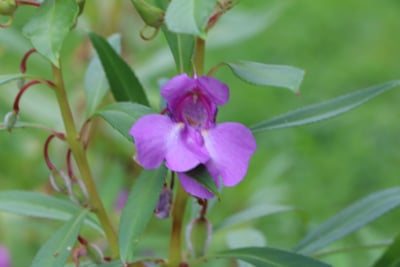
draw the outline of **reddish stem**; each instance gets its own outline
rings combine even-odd
[[[42,4],[38,2],[30,1],[18,0],[16,1],[17,5],[29,5],[33,6],[38,7]]]
[[[25,91],[30,87],[39,83],[41,82],[38,80],[34,80],[27,83],[23,86],[21,88],[16,97],[14,101],[13,109],[15,113],[19,113],[19,103],[20,99]]]
[[[27,61],[30,56],[31,55],[36,52],[36,49],[31,49],[27,52],[26,52],[21,61],[20,68],[21,73],[25,73],[27,68],[26,69]]]
[[[51,171],[56,170],[56,169],[55,165],[51,162],[48,152],[49,148],[49,145],[53,138],[56,137],[62,140],[65,140],[65,135],[62,133],[52,133],[46,140],[44,146],[44,157],[46,164]]]
[[[67,165],[68,176],[70,177],[71,181],[76,182],[77,180],[77,179],[74,173],[72,165],[72,153],[71,149],[68,149],[66,157]]]

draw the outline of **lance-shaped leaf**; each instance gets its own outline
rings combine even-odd
[[[303,254],[311,254],[331,243],[349,234],[367,224],[380,217],[400,205],[400,187],[396,187],[374,193],[353,204],[331,218],[308,234],[298,243],[294,249],[296,251]]]
[[[235,75],[244,81],[255,85],[262,86],[273,86],[285,88],[289,89],[296,93],[298,93],[300,85],[303,79],[304,75],[304,71],[300,69],[294,67],[282,65],[273,65],[254,62],[244,61],[237,61],[235,62],[225,62],[226,65],[229,66]]]
[[[127,262],[131,262],[133,258],[133,253],[139,241],[141,236],[152,216],[165,181],[166,175],[166,168],[162,166],[155,170],[143,170],[134,185],[121,216],[119,231],[119,244],[121,260],[125,263]]]
[[[105,74],[99,58],[97,54],[94,55],[89,64],[86,71],[84,81],[84,89],[86,101],[86,109],[85,109],[87,117],[91,116],[95,111],[101,102],[108,91],[109,87],[110,87]],[[119,54],[121,53],[121,38],[120,34],[114,34],[107,39],[108,42],[115,51]]]
[[[199,166],[185,173],[187,175],[195,180],[209,191],[215,195],[219,200],[220,198],[220,194],[214,180],[211,176],[207,170],[204,165],[199,165]]]
[[[88,213],[88,210],[83,210],[72,218],[57,231],[42,247],[37,254],[32,264],[32,267],[45,267],[64,266],[70,255],[72,253],[73,247],[76,241],[82,225],[84,220]]]
[[[400,249],[400,235],[399,233],[392,243],[385,251],[381,257],[374,263],[373,267],[398,267],[400,264],[400,257],[399,253]]]
[[[73,215],[78,213],[81,209],[81,208],[69,201],[64,200],[49,196],[34,192],[22,191],[4,191],[0,193],[0,211],[10,212],[16,214],[34,217],[68,221]],[[102,233],[103,231],[97,222],[92,217],[87,217],[86,222],[88,225]]]
[[[144,105],[149,106],[149,103],[145,94],[143,87],[134,73],[129,66],[118,54],[104,38],[92,32],[89,36],[101,62],[114,97],[118,102],[127,101],[135,102]]]
[[[251,264],[257,267],[329,267],[330,265],[302,255],[295,253],[283,250],[273,248],[265,247],[245,247],[247,248],[242,248],[220,252],[215,255],[204,257],[208,260],[215,258],[230,258],[235,259],[242,260]]]
[[[169,30],[173,32],[179,33],[183,33],[193,35],[199,35],[205,38],[205,29],[209,18],[213,10],[217,3],[217,0],[172,0],[169,5],[166,12],[165,18],[166,24]]]
[[[75,0],[45,0],[40,6],[25,26],[23,30],[24,35],[30,40],[34,48],[41,54],[52,62],[55,66],[59,67],[59,63],[60,51],[65,38],[75,23],[79,12],[79,7]]]
[[[128,140],[132,142],[133,140],[131,135],[128,134],[130,129],[136,121],[138,119],[144,115],[149,114],[154,112],[151,108],[138,104],[127,102],[119,102],[108,105],[102,109],[95,113],[100,116],[105,120],[114,128],[124,136]]]
[[[400,85],[400,81],[398,80],[393,81],[377,85],[338,97],[321,103],[308,106],[298,110],[292,111],[260,123],[254,125],[249,128],[254,132],[259,132],[282,128],[299,126],[313,123],[328,119],[337,116],[353,109],[363,104],[369,100],[391,89]]]
[[[10,74],[0,75],[0,85],[6,84],[13,81],[21,79],[30,78],[32,78],[32,76],[28,74],[20,73],[16,73],[18,74]]]

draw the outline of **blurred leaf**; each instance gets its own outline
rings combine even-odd
[[[199,35],[205,38],[205,28],[214,8],[217,4],[217,0],[172,0],[169,5],[166,11],[165,17],[165,21],[167,26],[170,31],[178,33],[183,33],[193,35]]]
[[[217,231],[227,227],[235,226],[253,221],[256,219],[260,218],[277,213],[283,212],[290,211],[294,210],[294,208],[289,206],[274,205],[266,204],[262,204],[264,205],[255,206],[245,210],[239,212],[229,217],[219,224],[214,227],[215,231]]]
[[[255,85],[262,86],[274,86],[278,87],[287,88],[298,94],[300,85],[302,81],[304,75],[304,71],[300,69],[294,67],[282,65],[271,65],[254,62],[244,61],[237,61],[235,62],[225,62],[224,64],[228,65],[231,69],[235,75],[244,81]]]
[[[128,101],[135,102],[143,105],[150,106],[143,88],[138,79],[127,63],[123,60],[106,40],[102,37],[92,32],[88,34],[89,36],[102,64],[115,99],[117,102]]]
[[[400,187],[396,187],[374,193],[360,200],[346,208],[309,233],[295,246],[294,250],[303,254],[311,254],[331,243],[349,234],[367,224],[380,217],[386,213],[400,205]]]
[[[382,256],[374,263],[373,267],[399,267],[400,265],[400,253],[399,255],[400,249],[400,235],[399,233],[392,243],[384,252]]]
[[[22,191],[4,191],[0,193],[0,211],[3,211],[21,215],[58,220],[63,220],[65,221],[70,219],[72,215],[77,214],[81,209],[80,207],[72,203],[72,202],[60,199],[34,192]],[[91,217],[86,218],[86,224],[102,233],[103,231],[99,224]]]
[[[129,135],[129,131],[133,125],[136,121],[138,119],[144,115],[154,113],[152,109],[146,106],[138,104],[127,102],[119,102],[108,105],[96,113],[99,115],[105,120],[128,140],[132,142],[133,140],[131,135]]]
[[[88,261],[82,262],[81,260],[79,267],[122,267],[123,265],[123,263],[119,260],[115,260],[115,261],[99,264],[94,263],[90,261]],[[76,267],[76,264],[74,263],[69,263],[64,266],[66,267]]]
[[[93,114],[103,99],[107,92],[110,87],[105,74],[99,58],[96,53],[91,60],[86,71],[84,81],[84,89],[86,100],[86,116],[89,117]],[[121,34],[114,34],[107,39],[107,40],[113,49],[119,54],[121,53]]]
[[[400,85],[400,81],[398,80],[377,85],[351,93],[317,104],[311,105],[307,107],[284,114],[252,126],[249,128],[254,132],[266,131],[275,129],[299,126],[317,122],[319,121],[328,119],[334,117],[351,110],[363,104],[369,100],[381,94],[382,93]]]
[[[122,212],[119,230],[119,244],[121,260],[125,263],[130,262],[133,258],[133,253],[145,228],[152,216],[157,203],[166,178],[167,170],[164,166],[162,166],[155,170],[143,170],[135,183]]]
[[[15,80],[17,80],[25,78],[31,78],[32,76],[28,74],[18,73],[16,74],[10,74],[0,75],[0,85],[2,85],[11,82]]]
[[[79,10],[78,5],[75,0],[45,0],[33,15],[23,29],[23,34],[31,41],[34,48],[41,54],[51,61],[55,66],[59,67],[59,63],[60,51],[64,40],[70,30],[76,22]]]
[[[326,267],[330,266],[330,265],[302,255],[291,252],[273,248],[263,247],[245,247],[247,248],[242,248],[221,252],[215,255],[205,257],[209,260],[213,258],[230,258],[242,260],[258,267]]]
[[[204,165],[199,165],[199,166],[185,173],[187,175],[195,180],[209,191],[215,195],[219,200],[221,197],[215,182],[207,170]]]
[[[83,210],[72,218],[65,224],[43,245],[33,261],[32,267],[45,267],[64,266],[64,265],[71,253],[80,231],[82,225],[84,220],[88,213],[88,210]]]

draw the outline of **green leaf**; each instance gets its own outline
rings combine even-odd
[[[195,180],[209,191],[215,195],[219,200],[221,197],[215,182],[207,170],[204,165],[199,165],[199,166],[187,172],[186,171],[186,175],[194,179]]]
[[[79,267],[122,267],[123,265],[123,263],[119,260],[114,261],[105,263],[99,264],[94,263],[91,261],[80,262],[80,263]],[[68,263],[70,264],[66,264],[65,267],[76,267],[76,264],[74,263]]]
[[[213,10],[217,3],[217,0],[172,0],[169,5],[166,11],[165,17],[165,21],[167,26],[169,30],[173,32],[194,35],[200,35],[201,37],[205,37],[205,29],[207,25],[208,20],[211,15]]]
[[[51,61],[55,66],[59,67],[59,60],[61,47],[65,38],[75,23],[79,12],[79,7],[75,0],[46,0],[40,6],[23,29],[23,33],[31,42],[34,48],[41,54]]]
[[[263,247],[245,247],[247,248],[242,248],[221,252],[215,255],[205,257],[209,260],[213,258],[230,258],[242,260],[251,264],[257,267],[326,267],[330,266],[330,265],[302,255],[291,252],[273,248]]]
[[[400,249],[400,235],[399,233],[392,243],[386,250],[380,258],[374,263],[373,267],[396,267],[400,266],[400,257],[399,253]]]
[[[44,244],[35,257],[33,261],[32,267],[45,267],[64,266],[64,265],[71,253],[80,231],[82,225],[84,220],[88,213],[88,210],[82,210],[81,212],[72,218],[65,224]]]
[[[138,79],[127,63],[123,60],[106,40],[102,37],[92,32],[89,35],[93,45],[98,54],[112,91],[114,97],[118,102],[127,101],[135,102],[143,105],[150,106],[143,88]]]
[[[235,75],[244,81],[254,85],[263,86],[274,86],[278,87],[287,88],[291,90],[296,93],[300,92],[298,91],[304,75],[304,71],[300,69],[294,67],[282,65],[272,65],[246,61],[238,61],[234,62],[225,62],[226,65],[229,66]]]
[[[86,100],[86,116],[89,117],[94,113],[106,94],[109,88],[110,87],[105,74],[99,58],[97,53],[91,60],[86,71],[84,81],[84,89]],[[107,40],[113,49],[119,54],[121,53],[121,34],[114,34],[107,39]]]
[[[313,230],[308,234],[298,243],[294,249],[296,251],[303,254],[311,254],[331,243],[349,234],[367,224],[380,217],[386,213],[400,205],[400,187],[396,187],[374,193],[349,206]]]
[[[34,192],[22,191],[4,191],[0,193],[0,211],[3,211],[21,215],[42,218],[68,221],[71,217],[71,216],[79,212],[81,208],[71,202]],[[92,228],[97,230],[101,233],[103,233],[102,229],[94,218],[88,217],[85,222]]]
[[[308,106],[298,110],[292,111],[252,126],[249,128],[254,132],[266,131],[275,129],[292,127],[304,125],[321,121],[334,117],[351,110],[365,103],[369,100],[391,89],[400,85],[400,81],[398,80],[377,85],[338,97],[321,103]]]
[[[12,74],[0,75],[0,85],[2,85],[13,81],[16,80],[27,78],[31,78],[32,76],[28,74],[18,73],[16,74]]]
[[[239,225],[253,221],[256,219],[260,218],[277,213],[291,211],[295,208],[288,206],[277,205],[265,204],[260,205],[252,207],[248,209],[239,212],[229,217],[219,224],[214,227],[214,230],[217,231],[227,227],[230,227]]]
[[[133,253],[145,228],[152,216],[157,203],[166,178],[167,171],[165,167],[162,166],[155,170],[143,170],[131,191],[124,209],[121,216],[119,231],[119,244],[121,260],[126,263],[131,261],[133,258]]]
[[[127,102],[119,102],[108,105],[102,109],[95,113],[100,116],[105,120],[128,140],[133,142],[132,136],[129,135],[129,131],[132,126],[136,121],[138,119],[144,115],[154,113],[152,109],[146,106],[138,104]]]

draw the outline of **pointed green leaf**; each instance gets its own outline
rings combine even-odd
[[[3,211],[21,215],[42,218],[68,221],[71,217],[71,216],[79,212],[81,208],[69,201],[60,199],[34,192],[22,191],[4,191],[0,193],[0,211]],[[88,225],[102,233],[103,231],[97,222],[93,218],[89,217],[85,220]]]
[[[75,0],[45,0],[36,11],[29,21],[25,26],[23,30],[24,35],[30,40],[34,48],[41,54],[52,62],[55,66],[59,67],[59,60],[61,47],[65,38],[75,23],[79,12],[79,7]]]
[[[400,254],[399,256],[400,248],[400,235],[399,233],[392,243],[385,251],[381,257],[374,263],[373,267],[396,267],[400,266]]]
[[[133,253],[145,228],[150,220],[152,216],[164,184],[167,172],[166,167],[162,166],[155,170],[143,170],[137,181],[135,183],[131,191],[121,216],[119,231],[119,244],[121,260],[126,263],[131,261],[133,258]]]
[[[84,83],[84,89],[86,101],[86,116],[89,117],[93,114],[103,99],[107,92],[110,87],[105,74],[99,58],[97,53],[91,60],[88,66],[85,74]],[[121,38],[120,34],[114,34],[107,39],[107,40],[113,49],[119,54],[121,53]]]
[[[75,243],[79,234],[82,225],[84,220],[88,213],[88,210],[83,210],[72,218],[57,231],[42,247],[37,254],[32,264],[32,267],[46,267],[63,266],[72,252]]]
[[[298,243],[294,249],[296,251],[303,254],[311,254],[331,243],[349,234],[367,224],[380,217],[400,205],[400,187],[396,187],[374,193],[351,205],[322,224],[308,234]]]
[[[112,92],[116,101],[120,102],[127,101],[135,102],[143,105],[150,106],[143,88],[138,79],[128,64],[124,61],[104,38],[92,32],[88,34],[100,59]]]
[[[242,248],[221,252],[216,255],[205,257],[209,260],[213,258],[229,258],[242,260],[251,264],[257,267],[329,267],[330,265],[302,255],[291,252],[273,248],[263,247],[245,247],[247,248]]]
[[[293,211],[295,208],[288,206],[276,205],[266,204],[261,205],[252,207],[248,209],[239,212],[229,217],[219,224],[217,224],[214,228],[215,231],[228,227],[236,226],[242,224],[253,221],[260,218],[270,215],[282,212]]]
[[[400,85],[400,81],[398,80],[377,85],[345,95],[317,104],[311,105],[298,110],[292,111],[252,126],[249,128],[254,132],[266,131],[275,129],[299,126],[317,122],[337,116],[353,109],[363,104],[369,100],[391,89]]]
[[[18,73],[16,74],[12,74],[0,75],[0,85],[2,85],[13,81],[16,80],[27,78],[31,78],[32,76],[28,74]]]
[[[165,17],[166,24],[169,30],[173,32],[194,35],[199,35],[203,37],[205,36],[205,28],[213,10],[217,3],[217,0],[172,0],[169,5],[166,12]]]
[[[285,88],[289,89],[297,94],[299,92],[299,88],[304,76],[304,71],[300,69],[294,67],[282,65],[273,65],[254,62],[244,61],[236,61],[234,62],[225,62],[226,65],[229,66],[235,75],[244,81],[254,85],[263,86],[273,86]]]
[[[215,182],[207,170],[204,165],[199,165],[199,166],[187,172],[186,171],[186,175],[194,179],[195,180],[209,191],[215,195],[219,200],[221,197]]]
[[[144,115],[154,113],[152,109],[146,106],[138,104],[127,102],[119,102],[108,105],[102,109],[95,113],[100,116],[105,120],[114,128],[124,136],[128,141],[133,141],[132,137],[128,134],[130,129],[136,121],[138,119]]]

